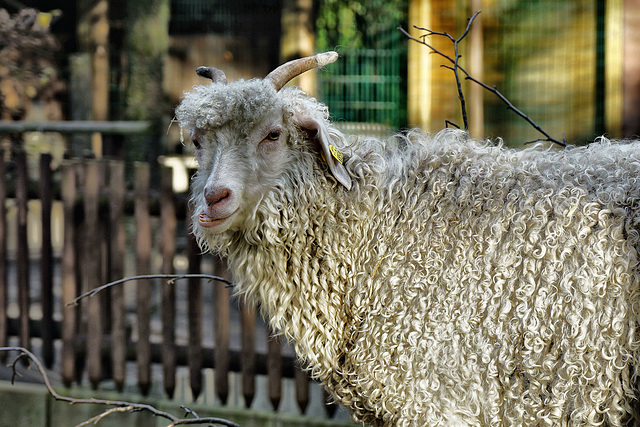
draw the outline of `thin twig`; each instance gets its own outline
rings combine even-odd
[[[473,22],[480,12],[478,10],[468,21],[467,25],[464,32],[459,38],[455,39],[447,33],[437,32],[425,29],[423,29],[429,33],[423,36],[423,40],[427,35],[437,35],[446,37],[453,42],[454,50],[453,69],[456,81],[460,102],[464,128],[465,131],[468,131],[468,122],[466,110],[466,104],[459,75],[456,70],[459,68],[459,60],[461,56],[459,53],[458,46],[461,41],[466,37],[469,32]]]
[[[22,347],[0,347],[0,352],[7,351],[15,351],[19,352],[18,356],[10,366],[13,370],[12,385],[19,374],[17,370],[18,361],[26,358],[33,362],[36,366],[43,379],[45,386],[50,394],[55,400],[67,402],[71,405],[80,404],[89,404],[113,406],[117,408],[111,408],[96,416],[78,425],[77,427],[87,425],[92,422],[96,422],[108,415],[117,412],[127,412],[146,411],[150,412],[155,416],[165,418],[171,421],[170,426],[185,424],[213,424],[231,427],[239,427],[239,425],[231,421],[215,417],[182,419],[147,404],[141,404],[122,401],[96,399],[92,398],[88,399],[78,399],[58,394],[53,388],[47,373],[43,366],[33,353]],[[192,410],[191,414],[196,414]]]
[[[114,281],[93,289],[77,297],[66,304],[68,306],[77,305],[79,301],[87,297],[91,297],[104,290],[113,286],[130,281],[142,280],[161,279],[168,279],[167,283],[171,285],[175,283],[176,280],[191,278],[209,279],[209,281],[219,281],[227,284],[227,288],[232,286],[232,282],[227,279],[217,276],[205,274],[184,274],[180,275],[172,274],[152,274],[150,275],[144,275],[128,277]]]
[[[199,418],[198,414],[195,411],[188,407],[184,405],[181,405],[180,408],[184,410],[185,410],[185,416],[189,415],[190,414],[194,416],[195,418]]]
[[[101,413],[81,423],[76,425],[76,427],[80,427],[87,426],[91,424],[96,424],[105,417],[113,413],[124,412],[132,412],[136,409],[130,405],[125,407],[118,407],[112,408]]]
[[[443,65],[443,67],[453,71],[457,81],[459,95],[461,99],[462,112],[465,125],[467,131],[466,112],[465,104],[457,71],[458,69],[465,75],[465,79],[470,80],[497,96],[506,106],[508,110],[512,111],[526,121],[546,138],[535,141],[548,141],[566,147],[567,143],[563,135],[563,142],[552,137],[528,116],[513,105],[504,95],[499,92],[495,86],[491,87],[471,76],[458,62],[459,57],[457,45],[467,34],[473,21],[480,12],[478,10],[469,20],[464,33],[460,38],[455,39],[447,33],[433,31],[426,28],[419,27],[414,25],[415,29],[427,32],[418,38],[413,37],[403,27],[397,27],[408,39],[421,44],[427,47],[437,54],[449,61],[454,66]],[[443,36],[454,42],[454,49],[455,59],[442,52],[426,42],[426,37],[432,35]]]
[[[458,129],[460,129],[460,127],[456,124],[455,123],[448,120],[445,120],[445,125],[448,129],[449,125],[450,125]]]

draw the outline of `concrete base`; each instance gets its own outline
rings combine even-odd
[[[58,427],[75,426],[110,408],[104,405],[82,404],[71,405],[65,402],[56,401],[48,392],[44,386],[34,384],[18,383],[12,385],[7,381],[0,381],[0,427],[26,426],[35,427]],[[283,414],[235,408],[213,407],[197,404],[190,404],[189,408],[196,412],[200,417],[218,417],[233,421],[244,427],[290,427],[353,426],[348,422],[314,418],[291,414]],[[60,388],[56,391],[63,395],[78,398],[90,398],[114,400],[148,404],[179,417],[184,417],[185,413],[179,402],[161,399],[145,398],[134,395],[126,395],[78,388],[68,389]],[[172,422],[166,418],[156,417],[148,411],[127,413],[113,413],[98,421],[101,427],[147,426],[152,427],[167,426]]]

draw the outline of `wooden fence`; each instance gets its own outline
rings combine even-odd
[[[249,408],[256,394],[256,375],[268,376],[268,398],[276,411],[282,399],[282,377],[295,379],[297,405],[303,414],[309,402],[309,378],[296,365],[292,355],[283,355],[281,340],[271,338],[260,352],[257,345],[256,315],[253,309],[242,304],[239,308],[241,323],[239,338],[231,335],[230,311],[240,302],[230,298],[231,289],[223,283],[194,278],[187,279],[178,293],[178,285],[171,282],[136,281],[134,285],[114,286],[73,306],[65,305],[82,293],[126,275],[175,274],[175,258],[186,259],[186,268],[178,273],[200,273],[208,264],[212,274],[227,277],[223,261],[201,253],[189,233],[186,195],[173,194],[171,168],[160,167],[160,186],[152,191],[149,164],[135,164],[133,191],[127,191],[124,162],[93,160],[64,160],[58,171],[52,172],[50,154],[41,155],[37,189],[29,179],[25,152],[19,152],[0,158],[0,216],[0,347],[17,338],[21,346],[31,348],[35,338],[41,338],[41,355],[46,366],[59,366],[62,382],[68,386],[88,380],[95,389],[110,379],[121,392],[128,374],[137,372],[137,386],[141,394],[148,394],[153,383],[151,364],[162,365],[162,386],[167,396],[173,397],[176,390],[176,371],[179,366],[188,366],[190,388],[195,398],[203,391],[203,368],[215,368],[215,393],[224,405],[229,395],[229,372],[239,372],[245,405]],[[41,209],[41,247],[39,255],[29,248],[27,222],[30,195],[39,198]],[[63,229],[61,253],[53,253],[51,208],[53,203],[62,203]],[[213,326],[203,315],[203,289],[214,286]],[[16,212],[17,230],[7,229],[7,206],[14,203]],[[179,325],[177,306],[186,306],[186,328]],[[8,234],[16,232],[15,253],[8,254]],[[41,320],[31,314],[33,301],[39,301],[42,314]],[[203,334],[212,330],[215,345],[203,345]],[[7,307],[17,301],[17,315],[11,316]],[[15,280],[8,281],[9,266],[15,269]],[[327,405],[327,413],[332,416],[336,406]],[[239,348],[231,348],[230,340],[239,341]],[[40,268],[40,274],[34,274],[34,264]],[[181,343],[177,334],[186,337]]]

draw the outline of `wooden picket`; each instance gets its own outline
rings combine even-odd
[[[125,273],[125,256],[126,246],[124,222],[125,184],[125,168],[122,162],[111,161],[109,165],[109,182],[108,191],[110,207],[109,214],[109,259],[108,280],[113,281],[123,277]],[[126,376],[126,326],[124,313],[125,307],[124,291],[123,287],[113,287],[111,291],[111,356],[112,374],[117,390],[123,391]]]
[[[27,168],[27,163],[26,154],[23,150],[19,150],[15,155],[16,169],[16,182],[15,197],[17,209],[17,250],[16,254],[19,316],[20,340],[20,345],[24,347],[29,345],[30,341],[29,318],[29,288],[30,284],[29,277],[29,256],[27,228],[28,197]]]
[[[151,273],[151,232],[149,206],[150,169],[148,164],[138,163],[135,166],[134,191],[136,238],[136,261],[137,275],[147,275]],[[137,296],[137,339],[136,346],[138,377],[138,386],[143,395],[148,394],[151,383],[150,325],[151,303],[152,290],[150,281],[142,281],[136,284]]]
[[[99,212],[100,170],[98,162],[87,162],[84,172],[84,194],[83,199],[84,217],[82,245],[81,269],[82,291],[87,292],[101,284],[100,271],[100,235]],[[102,380],[102,357],[103,322],[104,318],[101,301],[105,295],[98,294],[84,302],[85,312],[82,321],[82,330],[86,335],[86,352],[88,376],[92,386],[96,389]]]
[[[230,293],[228,288],[219,284],[215,288],[214,302],[215,300],[214,319],[215,334],[214,337],[215,342],[214,355],[216,373],[214,386],[218,397],[224,405],[226,404],[229,393],[229,383],[228,379],[230,367],[230,355],[229,351],[230,335],[229,327],[230,321]],[[220,258],[216,257],[214,274],[221,277],[227,276],[223,262]]]
[[[161,191],[160,208],[162,259],[162,274],[174,274],[175,270],[173,261],[176,254],[176,240],[175,240],[177,225],[175,203],[175,197],[172,186],[173,178],[172,168],[162,168],[161,173]],[[168,396],[173,397],[176,385],[175,377],[176,373],[176,356],[174,343],[175,339],[175,328],[176,306],[175,300],[176,294],[174,286],[162,286],[162,311],[163,315],[162,346],[163,380],[164,389]]]
[[[200,279],[192,277],[188,279],[188,290],[187,294],[188,304],[188,352],[190,356],[188,361],[189,367],[190,387],[194,398],[197,398],[202,390],[202,379],[203,355],[201,346],[202,340],[202,316],[203,312],[202,301],[203,294]],[[200,272],[201,258],[198,254],[199,250],[195,239],[191,234],[187,240],[188,274],[196,274]]]
[[[75,231],[76,227],[76,166],[75,162],[66,162],[61,169],[61,194],[63,205],[63,227],[64,231],[62,261],[62,301],[70,301],[78,295],[77,289],[76,258],[77,253],[75,249],[76,235]],[[63,382],[67,387],[71,386],[76,376],[76,350],[75,345],[77,330],[79,309],[76,305],[62,309],[62,327],[61,375]]]
[[[7,258],[7,228],[6,209],[7,187],[4,179],[0,179],[0,346],[6,346],[8,343],[8,315],[7,311],[8,307]],[[4,157],[4,152],[0,151],[0,177],[4,177],[6,173],[6,165]],[[5,361],[5,356],[0,354],[0,360]]]
[[[46,366],[51,368],[53,364],[54,356],[53,293],[53,260],[51,219],[52,201],[53,197],[51,192],[52,182],[51,165],[52,157],[48,152],[40,157],[40,183],[39,188],[41,207],[41,240],[42,244],[40,258],[41,299],[42,313],[42,325],[41,329],[42,337],[42,346],[43,360]]]

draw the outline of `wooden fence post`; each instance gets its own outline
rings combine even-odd
[[[63,225],[64,229],[63,234],[62,272],[62,322],[61,326],[62,340],[61,363],[63,384],[67,387],[71,387],[76,371],[76,352],[75,343],[77,331],[78,315],[78,306],[66,306],[67,302],[72,301],[77,295],[76,271],[75,228],[76,178],[75,172],[76,166],[75,162],[67,161],[62,164],[61,191],[63,206]]]
[[[6,166],[4,158],[4,150],[0,150],[0,346],[8,346],[8,315],[7,311],[8,305],[7,261],[7,246],[6,201],[6,181],[5,177],[6,171]],[[6,358],[6,354],[0,356],[0,360],[4,361]]]
[[[296,390],[296,400],[298,404],[300,410],[302,414],[304,414],[309,403],[309,378],[308,374],[299,367],[295,365],[294,369]]]
[[[215,334],[215,345],[214,349],[215,363],[215,390],[222,403],[226,404],[229,393],[229,383],[228,379],[230,358],[229,348],[230,298],[230,294],[229,290],[224,283],[219,283],[212,282],[211,285],[214,286],[215,304],[214,312]],[[214,256],[214,274],[218,276],[228,278],[226,263],[218,256]]]
[[[173,190],[173,169],[164,166],[161,170],[161,210],[160,214],[161,230],[162,274],[175,274],[173,263],[176,251],[176,233],[177,223],[176,219],[175,198]],[[176,293],[174,284],[163,283],[162,288],[162,354],[164,389],[170,398],[175,394],[176,379],[175,328],[176,305],[175,298]]]
[[[84,236],[86,232],[84,206],[84,185],[86,177],[86,159],[78,162],[75,172],[76,192],[76,202],[73,217],[76,219],[72,226],[75,230],[73,234],[74,239],[73,243],[74,257],[74,270],[76,287],[75,294],[72,299],[81,294],[85,289],[84,269],[85,265],[83,261],[85,255],[84,250]],[[77,313],[77,324],[75,344],[75,381],[80,385],[83,379],[86,365],[86,339],[87,335],[86,312],[86,307],[79,305]]]
[[[101,268],[100,264],[101,256],[100,250],[101,246],[99,224],[100,163],[94,160],[87,162],[85,169],[84,194],[84,234],[82,240],[83,254],[81,263],[83,292],[87,292],[101,285],[100,274]],[[86,317],[86,347],[88,376],[93,388],[97,388],[103,376],[102,359],[103,325],[103,293],[98,293],[84,302]]]
[[[322,392],[323,397],[325,404],[325,409],[329,417],[330,418],[334,416],[336,412],[337,408],[337,403],[335,403],[327,390],[323,387]]]
[[[199,395],[202,389],[202,372],[201,372],[203,360],[202,347],[202,313],[203,309],[202,302],[202,289],[200,280],[195,278],[189,278],[187,295],[188,301],[188,346],[190,385],[195,401]],[[189,233],[187,239],[188,273],[192,274],[196,274],[200,272],[201,257],[197,243],[193,235]],[[190,224],[190,208],[188,211],[188,221]]]
[[[30,282],[29,279],[29,255],[27,233],[28,198],[27,181],[27,160],[25,151],[21,148],[17,148],[15,155],[16,171],[16,194],[17,216],[17,275],[19,314],[20,336],[20,345],[26,348],[30,348],[29,313],[30,304],[29,289]]]
[[[96,273],[96,277],[99,285],[105,284],[109,275],[110,266],[109,239],[110,238],[109,229],[110,220],[108,214],[109,210],[105,207],[106,201],[103,196],[106,196],[108,187],[108,173],[107,162],[103,159],[99,159],[98,164],[99,171],[98,224],[98,233],[96,237],[98,243],[99,269]],[[112,327],[111,321],[112,317],[112,308],[111,303],[112,297],[111,292],[103,292],[103,297],[101,300],[101,307],[103,319],[103,328],[102,332],[103,338],[110,335]],[[111,353],[103,347],[102,352],[103,355],[102,362],[105,369],[104,375],[111,377]]]
[[[52,180],[51,163],[52,157],[50,153],[43,153],[40,158],[40,192],[42,233],[41,238],[42,242],[40,263],[41,287],[42,323],[41,333],[42,335],[42,353],[43,361],[46,367],[51,368],[53,364],[54,355],[53,342],[54,338],[53,325],[53,261],[51,231],[52,187]]]
[[[243,393],[246,408],[250,408],[255,395],[255,378],[257,367],[256,344],[256,315],[254,307],[247,304],[246,297],[239,300],[241,313],[241,338],[242,342],[241,357],[241,369]]]
[[[135,183],[134,187],[135,199],[136,243],[136,269],[138,275],[151,274],[151,234],[149,204],[150,172],[149,165],[144,163],[135,163]],[[142,394],[147,395],[150,389],[151,381],[150,326],[152,286],[150,281],[141,281],[136,283],[137,297],[137,325],[138,339],[136,348],[137,352],[138,385]]]
[[[281,349],[282,345],[278,336],[274,334],[274,332],[269,326],[267,364],[269,391],[268,395],[274,411],[277,411],[279,407],[282,395],[282,353]]]
[[[109,243],[109,255],[110,272],[109,281],[117,280],[124,277],[124,264],[126,249],[126,243],[124,223],[124,206],[126,190],[124,177],[125,169],[124,162],[116,161],[110,161],[109,166],[109,228],[110,232]],[[126,377],[126,315],[124,295],[124,289],[121,285],[111,288],[111,309],[112,321],[111,336],[112,342],[111,351],[113,380],[118,391],[122,392]]]

